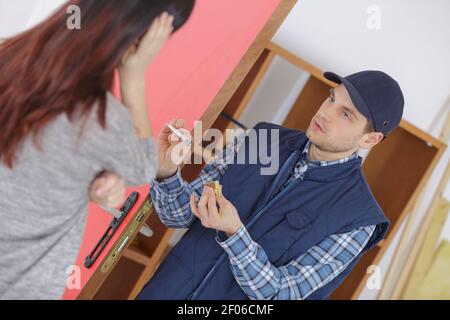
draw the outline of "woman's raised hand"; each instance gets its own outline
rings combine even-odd
[[[174,17],[169,15],[166,11],[164,13],[154,20],[151,26],[141,40],[136,42],[125,54],[122,59],[119,70],[121,77],[128,77],[143,76],[148,67],[161,50],[173,31],[173,27]]]

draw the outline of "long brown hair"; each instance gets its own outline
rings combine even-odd
[[[86,116],[98,101],[97,111],[99,123],[105,128],[106,94],[113,84],[114,72],[128,48],[143,36],[155,18],[166,10],[175,17],[174,32],[188,20],[196,0],[70,0],[44,22],[29,30],[0,43],[0,158],[8,167],[12,168],[16,153],[26,137],[31,134],[36,144],[39,134],[47,124],[61,114],[65,112],[72,121],[75,110]],[[69,5],[77,5],[81,11],[81,29],[69,30],[66,23],[69,16],[66,11]]]

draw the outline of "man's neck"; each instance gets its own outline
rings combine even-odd
[[[357,150],[352,150],[344,152],[330,152],[318,149],[314,144],[311,144],[309,150],[308,156],[310,161],[333,161],[345,158],[352,156],[355,152]]]

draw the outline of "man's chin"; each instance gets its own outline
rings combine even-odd
[[[323,150],[324,141],[322,140],[314,134],[315,133],[308,130],[306,133],[307,138],[309,139],[311,144],[316,146],[318,149]]]
[[[306,131],[306,136],[309,138],[307,139],[311,139],[311,135],[312,131],[310,126]]]
[[[311,128],[308,128],[307,132],[306,130],[306,135],[309,140],[311,140],[312,143],[317,144],[314,142],[320,142],[317,140],[319,140],[317,136]]]

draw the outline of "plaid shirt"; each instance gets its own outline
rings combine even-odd
[[[250,299],[278,299],[282,300],[305,299],[316,290],[322,287],[339,275],[362,250],[366,246],[376,226],[369,226],[355,229],[348,233],[330,235],[305,253],[281,267],[273,266],[263,248],[253,240],[244,225],[237,233],[228,238],[221,232],[217,233],[216,241],[227,252],[234,277],[240,286]],[[161,220],[166,226],[176,228],[188,228],[196,218],[190,210],[190,194],[195,193],[200,198],[204,184],[217,180],[224,174],[231,160],[242,144],[246,135],[241,135],[234,142],[227,145],[223,152],[217,154],[213,161],[206,165],[197,179],[190,184],[183,180],[179,171],[172,177],[162,182],[154,181],[151,190],[151,196],[156,210]],[[307,169],[313,167],[335,165],[347,162],[357,157],[357,152],[350,157],[334,161],[309,161],[308,155],[310,145],[309,141],[303,150],[301,159],[288,180],[282,188],[294,179],[302,179]]]

